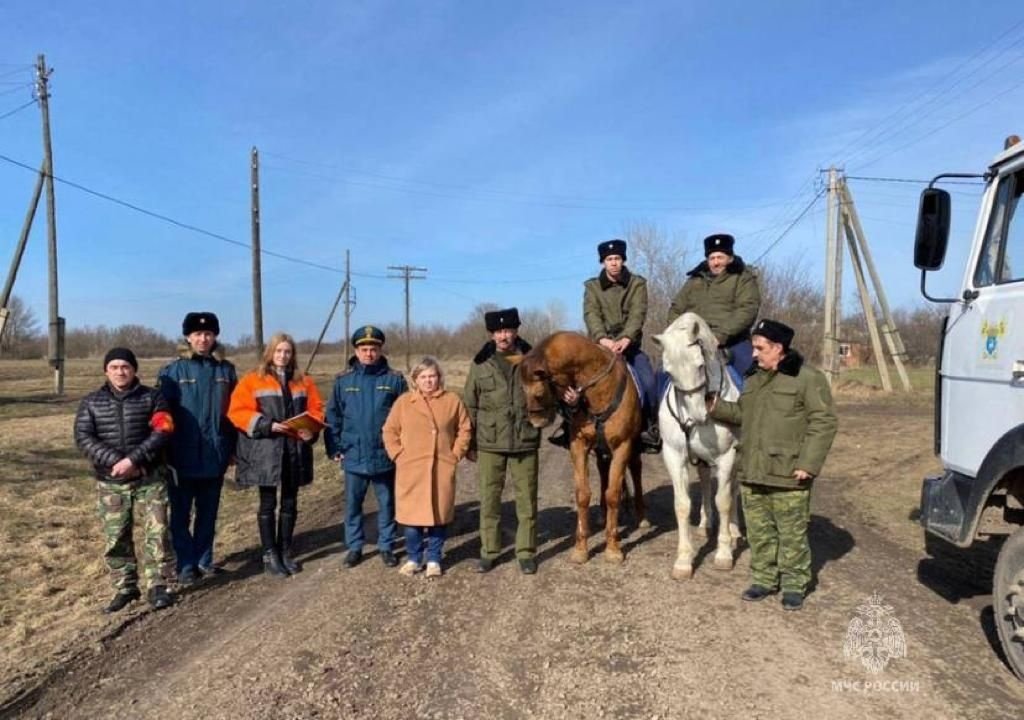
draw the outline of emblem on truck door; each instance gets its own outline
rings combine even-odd
[[[981,326],[981,333],[984,339],[982,358],[984,360],[997,360],[999,339],[1006,334],[1006,320],[1002,319],[997,323],[984,320]]]

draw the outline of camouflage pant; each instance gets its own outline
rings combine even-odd
[[[781,586],[783,592],[805,592],[811,580],[811,555],[807,534],[810,512],[810,489],[793,489],[744,484],[740,487],[747,530],[747,539],[751,552],[751,570],[753,583],[770,588]]]
[[[170,550],[168,527],[168,490],[163,474],[153,474],[122,484],[99,481],[98,507],[105,543],[104,559],[111,574],[112,584],[119,590],[136,587],[138,583],[137,563],[133,538],[134,508],[138,503],[143,514],[143,576],[148,587],[166,584],[173,556]]]

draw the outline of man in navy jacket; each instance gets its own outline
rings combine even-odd
[[[217,515],[225,471],[235,455],[236,431],[226,416],[231,394],[237,382],[235,366],[225,359],[223,348],[216,342],[220,329],[218,318],[212,312],[190,312],[185,317],[182,330],[186,343],[179,347],[179,357],[160,370],[158,387],[170,406],[176,430],[170,445],[170,462],[178,479],[170,485],[170,530],[177,561],[178,580],[183,586],[195,582],[200,574],[211,575],[220,571],[213,561],[213,548]]]
[[[384,450],[381,431],[394,402],[408,387],[402,374],[391,369],[382,353],[385,335],[378,327],[367,325],[356,330],[351,340],[356,354],[349,362],[349,369],[337,376],[325,417],[329,426],[324,435],[327,455],[341,465],[344,471],[346,510],[344,530],[348,552],[344,561],[345,567],[353,567],[361,561],[365,542],[362,507],[368,488],[372,485],[378,506],[377,524],[378,532],[377,546],[384,564],[390,567],[398,565],[392,548],[396,532],[394,488],[395,466]]]

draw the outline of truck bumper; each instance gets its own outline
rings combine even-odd
[[[967,526],[971,520],[966,515],[965,509],[971,485],[973,481],[968,477],[947,469],[942,476],[925,478],[921,487],[920,522],[926,531],[943,538],[963,548],[971,543]]]

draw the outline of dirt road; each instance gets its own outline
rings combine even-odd
[[[858,401],[840,406],[842,429],[824,475],[816,482],[811,533],[817,584],[802,613],[783,613],[776,599],[752,605],[738,599],[747,582],[748,555],[744,550],[733,573],[721,573],[703,561],[688,584],[669,579],[676,541],[671,488],[659,458],[647,459],[645,479],[652,529],[626,528],[624,565],[608,566],[598,554],[584,567],[566,561],[574,524],[567,453],[545,448],[542,455],[540,572],[532,577],[520,575],[510,552],[515,513],[509,500],[503,505],[508,551],[490,575],[472,572],[477,553],[475,472],[463,466],[456,523],[447,548],[448,573],[440,580],[401,577],[373,556],[354,570],[340,569],[340,502],[303,510],[300,548],[306,571],[283,582],[260,575],[254,552],[228,558],[229,576],[187,592],[173,609],[159,613],[136,611],[105,642],[83,649],[40,686],[7,706],[2,716],[58,718],[556,718],[805,717],[838,718],[1017,718],[1024,706],[1024,686],[1011,676],[991,644],[994,635],[984,573],[974,572],[967,581],[950,574],[956,566],[926,557],[913,514],[920,475],[933,468],[928,405]],[[906,636],[906,657],[893,660],[877,675],[843,653],[848,624],[874,591],[883,596]],[[590,547],[601,550],[600,534]]]

